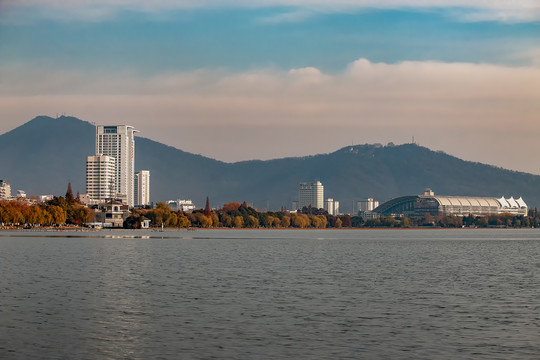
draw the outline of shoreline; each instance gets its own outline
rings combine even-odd
[[[335,231],[370,230],[457,230],[472,230],[495,229],[499,230],[518,229],[525,229],[532,230],[536,228],[522,227],[499,227],[496,226],[492,227],[408,227],[404,228],[398,227],[353,227],[331,228],[304,228],[284,227],[268,228],[264,227],[256,228],[237,228],[221,227],[199,228],[164,228],[166,232],[177,231],[184,231],[188,232],[202,230],[262,230],[266,231],[277,230],[281,231],[286,230],[293,230],[297,231],[310,230]],[[35,232],[89,232],[112,231],[131,231],[162,232],[160,228],[138,229],[110,228],[101,228],[101,229],[81,227],[50,227],[34,228],[2,227],[0,231]]]

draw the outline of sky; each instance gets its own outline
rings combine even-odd
[[[465,159],[540,175],[540,55],[540,2],[536,0],[338,0],[330,2],[319,0],[145,0],[0,0],[0,134],[11,130],[40,115],[68,114],[96,124],[127,124],[135,126],[143,136],[177,148],[227,162],[329,153],[350,144],[412,142]]]

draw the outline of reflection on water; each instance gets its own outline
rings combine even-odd
[[[540,286],[540,231],[530,230],[290,231],[202,230],[195,232],[106,231],[69,233],[0,232],[0,359],[53,358],[102,359],[195,358],[254,359],[302,358],[499,359],[531,359],[540,357],[538,290]]]

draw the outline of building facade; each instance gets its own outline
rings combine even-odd
[[[377,201],[372,198],[367,198],[357,202],[357,209],[359,212],[363,212],[372,211],[377,207],[379,206],[379,201]]]
[[[115,168],[116,162],[113,157],[104,155],[96,155],[94,156],[87,156],[86,165],[86,192],[91,202],[101,202],[115,197],[116,181],[116,172]]]
[[[108,126],[100,125],[96,127],[96,155],[106,155],[114,158],[115,162],[115,185],[114,192],[120,194],[120,198],[126,198],[129,206],[134,206],[134,178],[135,150],[134,135],[137,131],[132,126],[126,125],[120,125]]]
[[[143,206],[150,205],[150,171],[146,170],[141,170],[135,174],[134,183],[134,200],[135,206]]]
[[[107,227],[118,228],[122,227],[125,220],[130,214],[128,206],[121,203],[121,202],[111,201],[101,204],[95,212],[96,216],[96,223],[100,223],[102,227]]]
[[[298,207],[299,210],[303,209],[303,207],[307,207],[311,206],[313,208],[320,209],[324,209],[324,187],[320,181],[315,181],[317,182],[311,183],[303,182],[299,184]]]
[[[11,187],[9,183],[3,180],[0,180],[0,199],[2,200],[6,200],[11,198]]]
[[[175,200],[170,200],[167,202],[170,208],[174,211],[190,212],[196,209],[196,207],[192,200],[188,200],[179,199]]]
[[[324,210],[326,210],[327,211],[329,215],[338,215],[339,213],[339,201],[337,201],[331,198],[329,198],[325,200],[324,205]]]

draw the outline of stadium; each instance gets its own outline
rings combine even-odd
[[[465,216],[470,215],[481,216],[508,213],[514,215],[522,215],[527,216],[528,211],[528,207],[521,197],[519,199],[509,198],[454,196],[435,196],[431,190],[427,189],[423,195],[416,195],[399,197],[386,202],[377,207],[372,211],[382,216],[390,216],[401,215],[409,217],[414,216],[420,217],[428,214],[433,216],[440,215],[450,215]]]

